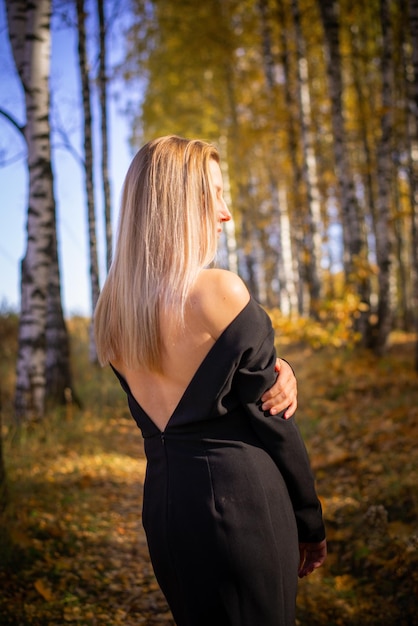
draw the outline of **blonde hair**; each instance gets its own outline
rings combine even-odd
[[[120,359],[130,368],[134,369],[142,365],[161,372],[162,347],[160,332],[161,311],[170,312],[170,319],[182,323],[187,296],[200,270],[212,261],[216,253],[217,238],[216,233],[215,191],[211,180],[209,165],[212,158],[219,163],[219,156],[215,147],[200,140],[189,140],[172,135],[153,140],[141,148],[132,161],[124,182],[114,258],[95,311],[95,337],[99,361],[102,365]]]

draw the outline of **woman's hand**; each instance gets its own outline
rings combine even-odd
[[[324,563],[327,555],[327,546],[325,538],[322,542],[316,543],[299,543],[300,561],[298,573],[299,578],[302,578],[310,574]]]
[[[270,411],[270,415],[275,415],[286,409],[283,417],[286,419],[290,418],[295,412],[297,407],[297,382],[292,369],[288,363],[282,359],[278,358],[276,362],[275,370],[279,373],[277,379],[274,385],[264,393],[262,399],[262,411]]]

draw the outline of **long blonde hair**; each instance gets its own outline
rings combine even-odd
[[[141,148],[132,161],[124,182],[118,228],[117,244],[112,264],[95,311],[95,334],[98,357],[102,365],[120,359],[130,368],[134,369],[142,365],[161,372],[162,346],[160,332],[160,319],[162,311],[170,313],[170,319],[182,323],[187,295],[200,270],[213,260],[217,246],[215,201],[209,166],[211,158],[219,163],[219,156],[215,147],[200,140],[189,140],[172,135],[153,140]]]

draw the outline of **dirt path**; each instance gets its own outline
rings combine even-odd
[[[154,578],[141,521],[142,487],[145,468],[141,435],[132,421],[122,417],[109,420],[105,424],[99,419],[82,421],[81,444],[70,447],[67,440],[63,449],[57,444],[54,452],[43,443],[44,456],[20,472],[11,488],[13,502],[9,512],[9,522],[0,520],[0,626],[61,626],[65,624],[77,624],[81,626],[174,626],[171,614]],[[25,451],[23,447],[19,451],[23,458]]]

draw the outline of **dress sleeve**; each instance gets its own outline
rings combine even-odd
[[[267,314],[261,325],[263,330],[258,327],[253,334],[252,346],[244,351],[234,378],[234,386],[240,400],[249,415],[252,426],[267,452],[270,454],[284,477],[294,509],[300,542],[319,542],[325,538],[325,533],[321,505],[316,494],[314,479],[305,445],[293,416],[285,421],[283,417],[284,412],[274,416],[261,410],[261,397],[265,390],[271,387],[276,378],[275,367],[276,355],[274,347],[274,332]]]

